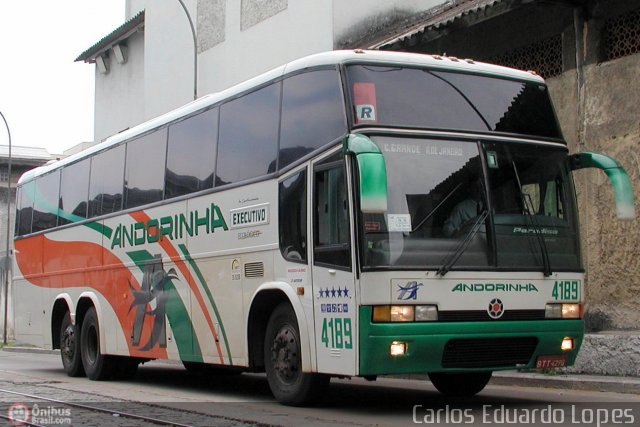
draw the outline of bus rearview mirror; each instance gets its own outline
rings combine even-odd
[[[345,152],[355,155],[358,170],[359,182],[360,208],[363,213],[385,213],[387,210],[387,176],[386,172],[385,159],[377,145],[366,136],[358,134],[351,134],[345,140]]]
[[[575,170],[587,168],[595,168],[603,170],[609,179],[614,192],[617,215],[619,219],[635,219],[634,197],[631,183],[626,171],[617,160],[604,154],[591,152],[582,152],[570,156],[570,166],[571,170]]]

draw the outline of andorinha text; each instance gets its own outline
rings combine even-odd
[[[190,237],[212,233],[219,228],[225,231],[229,229],[219,207],[212,202],[211,205],[203,210],[193,210],[186,214],[177,214],[149,220],[145,222],[138,222],[130,224],[120,224],[115,230],[111,244],[111,249],[142,245],[146,243],[155,243],[165,238],[172,239],[180,239],[186,236]]]
[[[463,283],[458,283],[453,287],[452,292],[492,292],[496,291],[513,292],[538,292],[538,290],[534,284],[530,283],[525,284],[517,283],[475,283],[471,284]]]

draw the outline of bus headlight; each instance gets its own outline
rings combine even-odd
[[[416,322],[437,321],[438,319],[438,313],[436,305],[386,305],[382,306],[373,306],[373,322]]]
[[[545,318],[554,319],[581,319],[582,305],[577,303],[554,303],[552,304],[547,304],[545,310]]]
[[[433,305],[422,305],[420,306],[416,306],[415,311],[415,320],[420,322],[425,321],[438,321],[438,313],[437,306]]]

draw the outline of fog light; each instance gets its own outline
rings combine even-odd
[[[390,355],[393,356],[403,356],[406,352],[406,343],[402,342],[395,341],[391,343],[390,348]]]
[[[561,350],[565,351],[572,350],[573,350],[574,346],[574,344],[573,339],[569,337],[565,337],[562,342],[561,346]]]

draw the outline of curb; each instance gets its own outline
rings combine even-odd
[[[495,372],[490,382],[491,385],[515,386],[538,388],[547,388],[571,390],[606,392],[633,394],[640,394],[640,378],[636,377],[604,376],[584,375],[580,374],[572,375],[549,375],[534,373],[500,372]]]
[[[20,353],[46,354],[59,354],[61,350],[50,350],[41,348],[33,347],[11,346],[6,346],[1,349],[2,351]]]

